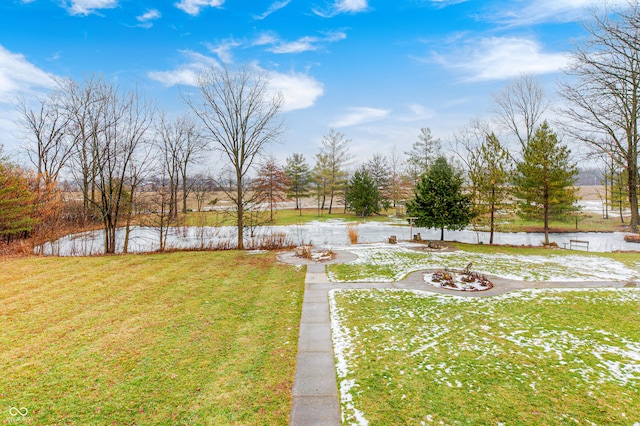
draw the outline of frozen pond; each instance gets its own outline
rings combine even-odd
[[[317,247],[335,248],[349,245],[347,223],[339,221],[313,222],[301,225],[261,227],[255,233],[257,237],[274,233],[284,233],[292,243],[297,245],[312,244]],[[235,227],[177,227],[168,229],[166,249],[211,248],[224,241],[236,242]],[[420,228],[388,223],[363,223],[356,226],[360,243],[372,243],[387,242],[389,237],[393,235],[399,240],[410,240],[413,234],[420,233],[422,238],[436,240],[440,238],[440,230]],[[628,243],[624,241],[625,233],[616,232],[612,233],[564,233],[550,234],[550,240],[562,247],[569,247],[569,240],[589,241],[589,251],[604,252],[619,250],[640,250],[640,244]],[[103,250],[103,231],[95,231],[65,237],[52,244],[47,244],[41,248],[44,254],[67,256],[101,254]],[[147,252],[159,250],[159,229],[138,227],[131,230],[129,252]],[[494,243],[501,244],[540,246],[544,240],[544,235],[539,233],[494,233]],[[489,243],[489,232],[461,231],[445,231],[445,240],[472,243]],[[117,233],[118,252],[122,251],[124,236],[124,228]],[[247,245],[251,242],[251,238],[245,238]]]

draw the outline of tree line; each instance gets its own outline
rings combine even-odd
[[[198,76],[196,91],[181,90],[180,96],[188,112],[176,117],[165,113],[138,89],[126,90],[96,75],[80,80],[60,79],[50,95],[18,102],[18,110],[27,140],[26,151],[33,168],[25,170],[4,157],[0,158],[0,234],[6,240],[34,234],[45,240],[60,230],[59,222],[72,220],[82,225],[99,223],[104,230],[104,252],[113,253],[116,246],[116,230],[125,227],[125,252],[130,228],[138,214],[151,212],[161,230],[187,210],[187,197],[193,193],[198,201],[198,210],[218,200],[206,200],[207,188],[214,186],[232,200],[237,230],[237,248],[243,248],[244,231],[255,223],[251,216],[256,209],[268,206],[270,221],[278,203],[289,197],[300,210],[303,199],[314,198],[318,211],[332,213],[339,204],[363,217],[402,205],[424,226],[454,230],[474,222],[494,231],[497,213],[511,208],[524,216],[542,220],[546,233],[551,219],[565,216],[575,210],[576,161],[552,124],[570,139],[590,148],[590,158],[602,164],[607,205],[631,210],[630,228],[638,229],[638,114],[640,110],[640,11],[636,1],[594,17],[585,26],[589,37],[573,51],[569,78],[558,90],[565,105],[553,111],[539,83],[529,74],[513,81],[494,97],[495,116],[490,120],[474,120],[457,132],[446,147],[424,126],[409,151],[401,152],[393,146],[387,153],[376,153],[364,163],[355,166],[346,135],[332,128],[323,136],[312,167],[302,154],[293,152],[282,166],[267,152],[269,146],[283,134],[282,95],[270,91],[268,75],[250,66],[232,70],[214,65]],[[80,189],[81,199],[62,202],[59,185],[62,176],[70,176]],[[222,159],[209,174],[194,174],[194,166],[209,161],[216,150]],[[156,184],[155,199],[140,196],[141,187],[152,180]],[[550,113],[562,119],[549,123]]]

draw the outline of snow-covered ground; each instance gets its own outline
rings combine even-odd
[[[484,376],[509,377],[505,381],[517,382],[522,395],[531,399],[541,398],[541,404],[547,404],[544,394],[551,388],[561,394],[578,388],[594,404],[606,397],[608,386],[616,386],[635,396],[640,386],[640,343],[623,331],[613,332],[601,324],[585,318],[581,324],[562,325],[562,314],[579,300],[587,304],[615,308],[627,303],[636,306],[640,303],[640,289],[540,290],[528,290],[487,298],[467,298],[409,290],[386,289],[382,290],[333,290],[329,292],[332,332],[344,424],[367,425],[369,414],[357,397],[366,391],[365,378],[358,367],[373,363],[381,373],[377,379],[394,383],[388,397],[396,408],[402,406],[404,398],[403,378],[411,376],[423,376],[426,386],[458,388],[451,394],[457,397],[480,395],[490,396],[491,382],[482,381]],[[587,424],[588,413],[571,413],[560,401],[553,423],[567,424],[578,414],[586,416],[575,421]],[[383,307],[373,322],[352,326],[360,310],[373,305]],[[525,304],[549,306],[557,317],[548,318],[548,310],[531,309],[530,315],[508,315],[512,307]],[[555,367],[574,372],[565,378],[566,382],[553,382]],[[509,350],[509,357],[519,356],[527,362],[515,363],[501,357]],[[606,407],[624,419],[624,402],[619,407]],[[471,354],[466,359],[485,360],[481,363],[459,361],[459,353]],[[423,413],[425,422],[431,422],[429,411]],[[627,424],[640,425],[632,416]]]
[[[471,262],[473,272],[514,280],[525,281],[625,281],[640,279],[640,258],[633,269],[622,263],[605,257],[598,256],[558,255],[542,256],[474,253],[462,251],[448,252],[417,252],[403,245],[362,245],[349,247],[348,250],[359,257],[349,264],[360,265],[375,265],[372,273],[367,269],[363,269],[360,276],[350,276],[344,279],[332,271],[328,273],[330,279],[337,282],[343,281],[358,282],[380,282],[397,281],[414,271],[446,268],[462,270]],[[382,271],[377,275],[375,270]],[[388,271],[392,271],[392,275],[388,275]]]

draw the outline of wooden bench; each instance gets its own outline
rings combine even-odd
[[[589,241],[579,240],[575,240],[571,239],[569,242],[569,248],[574,251],[574,247],[579,248],[586,248],[586,251],[589,251]]]

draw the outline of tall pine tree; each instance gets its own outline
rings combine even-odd
[[[444,157],[439,157],[430,168],[428,173],[422,176],[415,189],[414,198],[407,203],[407,212],[409,216],[417,217],[416,224],[421,227],[441,229],[440,239],[444,241],[444,229],[453,230],[460,230],[467,226],[473,217],[472,203],[468,195],[462,193],[463,176],[451,166]]]
[[[311,181],[311,172],[308,164],[303,154],[294,153],[286,159],[285,173],[289,181],[289,186],[287,192],[287,196],[294,198],[296,203],[296,210],[299,210],[299,214],[302,214],[301,204],[300,199],[309,196],[309,189]]]
[[[569,161],[570,151],[566,145],[562,145],[558,140],[557,136],[549,127],[546,120],[536,131],[528,145],[524,147],[522,160],[516,164],[516,171],[513,181],[515,188],[515,194],[518,199],[519,215],[524,218],[542,220],[544,225],[545,244],[549,244],[549,222],[553,219],[559,219],[576,210],[576,199],[575,190],[573,186],[576,181],[578,171],[575,163]]]
[[[368,170],[364,167],[360,167],[354,174],[349,181],[346,193],[346,201],[349,209],[355,211],[356,215],[363,217],[379,213],[381,208],[381,201],[380,192],[375,181]]]
[[[509,154],[494,134],[487,135],[481,146],[471,152],[469,164],[469,177],[471,181],[475,204],[477,213],[481,215],[481,219],[485,220],[488,214],[490,234],[489,244],[493,244],[496,209],[505,208],[509,193],[508,185],[511,171]]]

